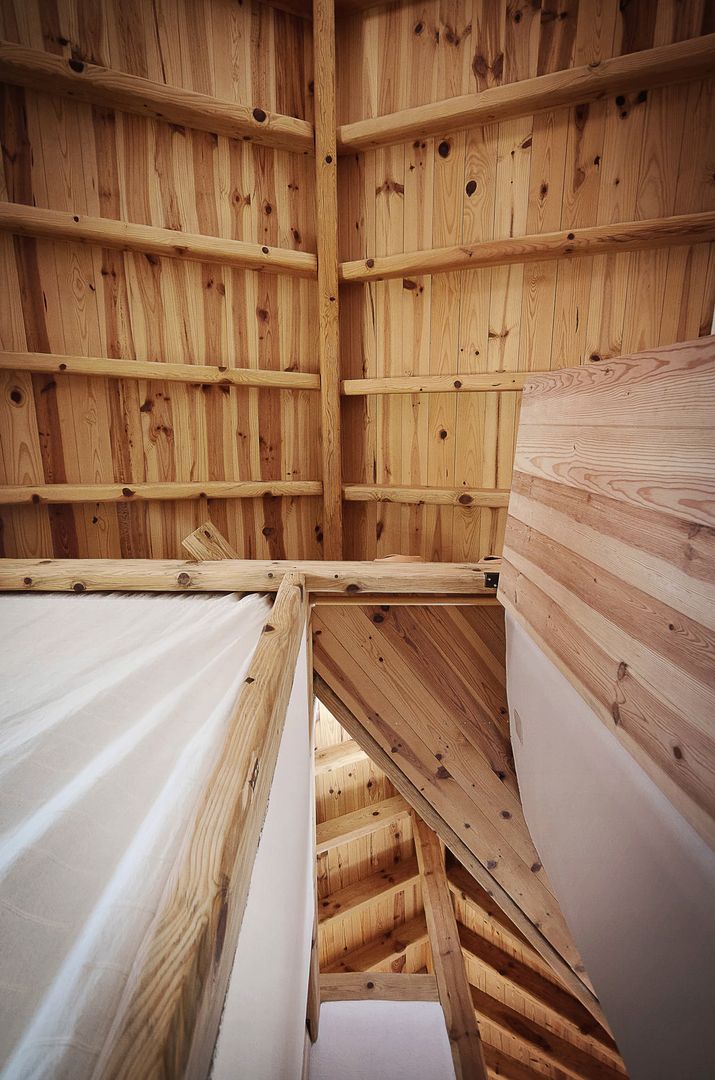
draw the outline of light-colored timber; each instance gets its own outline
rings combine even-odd
[[[349,605],[412,606],[468,606],[501,607],[496,595],[461,596],[457,595],[433,594],[412,595],[383,593],[375,593],[355,596],[323,594],[311,596],[311,605],[316,606]]]
[[[267,805],[305,623],[304,583],[297,574],[285,576],[253,657],[204,798],[168,890],[143,943],[98,1068],[98,1075],[110,1078],[183,1074],[191,1060],[196,1075],[205,1074],[209,1069]]]
[[[321,381],[321,441],[323,472],[323,538],[325,557],[335,559],[343,556],[342,484],[341,437],[338,260],[337,241],[338,227],[336,122],[335,13],[333,0],[313,0],[313,26],[315,106],[316,227],[318,264],[318,350]]]
[[[607,59],[596,63],[574,67],[487,89],[477,94],[467,94],[342,125],[337,133],[340,154],[352,153],[388,144],[439,136],[549,110],[601,100],[607,97],[700,79],[709,75],[715,68],[715,33]]]
[[[449,1039],[457,1080],[486,1080],[487,1073],[478,1026],[475,1019],[464,962],[459,945],[459,934],[445,872],[443,854],[438,837],[426,823],[413,813],[413,823],[417,856],[422,883],[422,891],[435,974]]]
[[[342,395],[349,396],[430,393],[456,393],[514,391],[521,390],[527,377],[527,372],[487,372],[427,376],[409,375],[380,378],[348,379],[342,382]]]
[[[312,253],[205,235],[56,210],[34,207],[16,203],[0,202],[0,230],[19,236],[37,237],[74,243],[94,245],[115,250],[189,261],[205,262],[252,270],[315,279],[317,275],[317,259]]]
[[[458,245],[346,262],[340,264],[340,280],[345,283],[387,280],[557,259],[583,258],[607,253],[640,251],[706,242],[715,239],[715,210],[696,213],[572,229],[491,240],[469,245]]]
[[[387,972],[374,972],[369,974],[344,972],[340,973],[322,974],[320,981],[321,1002],[339,1001],[382,1000],[401,1001],[439,1001],[436,977],[429,974],[410,974]]]
[[[365,836],[379,829],[396,825],[409,815],[409,808],[402,796],[398,795],[383,801],[371,804],[347,814],[319,823],[316,828],[316,854],[322,854],[334,848]]]
[[[429,939],[424,913],[408,921],[396,926],[382,934],[378,938],[343,955],[332,963],[325,965],[322,970],[323,974],[378,971],[388,969],[390,965],[401,959],[410,948],[421,945]]]
[[[179,482],[126,484],[52,484],[29,487],[15,486],[0,487],[0,505],[21,505],[42,503],[57,504],[144,501],[170,501],[200,499],[236,499],[269,496],[279,497],[288,496],[292,497],[318,495],[322,492],[322,483],[318,481],[215,481],[183,483]]]
[[[507,507],[509,500],[509,492],[500,490],[453,488],[449,489],[425,487],[426,488],[348,484],[343,487],[343,497],[348,502],[385,502],[422,505],[457,505],[463,507]]]
[[[0,353],[0,370],[18,372],[39,373],[177,382],[193,385],[206,385],[303,390],[320,390],[320,376],[309,372],[287,371],[253,368],[235,368],[224,366],[164,363],[138,360],[126,360],[103,357],[85,357],[38,353],[4,352]]]
[[[339,919],[354,915],[380,899],[386,899],[410,886],[416,885],[419,880],[419,869],[415,858],[396,863],[392,866],[346,886],[318,901],[318,919],[320,927]]]
[[[211,522],[207,521],[200,526],[182,540],[182,546],[189,556],[196,561],[219,561],[227,559],[236,559],[237,555],[220,532]]]
[[[315,775],[321,775],[348,766],[358,761],[364,760],[366,756],[363,750],[352,739],[327,747],[315,750]]]
[[[71,57],[67,58],[37,49],[28,49],[8,41],[0,41],[0,81],[55,95],[64,95],[75,100],[117,109],[172,124],[179,125],[297,153],[313,154],[314,142],[312,125],[305,121],[265,110],[257,105],[253,107],[142,78]]]

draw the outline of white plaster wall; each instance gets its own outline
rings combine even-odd
[[[325,1003],[321,1006],[319,1036],[311,1051],[309,1073],[309,1080],[454,1080],[455,1075],[443,1013],[439,1002],[358,1001]]]
[[[307,991],[314,904],[313,767],[309,730],[306,659],[304,646],[299,658],[265,822],[257,855],[211,1073],[214,1080],[300,1080],[303,1061]]]
[[[570,683],[515,620],[507,614],[507,672],[513,748],[524,810],[532,836],[620,1047],[632,1080],[710,1080],[715,1070],[715,855],[602,723]]]

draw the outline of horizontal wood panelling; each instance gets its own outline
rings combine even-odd
[[[510,509],[499,596],[576,686],[607,726],[709,843],[715,843],[715,742],[710,721],[715,709],[715,620],[713,616],[712,531],[715,490],[715,446],[707,408],[715,392],[715,338],[609,361],[607,365],[536,377],[526,384],[516,459],[516,491]]]
[[[60,484],[40,485],[31,487],[15,486],[0,486],[0,505],[97,503],[137,501],[169,501],[199,499],[219,499],[252,498],[263,496],[306,496],[320,494],[322,490],[322,482],[288,481],[265,482],[261,481],[216,481],[212,482],[177,483],[153,483],[128,485],[110,484],[80,485]]]
[[[434,136],[444,137],[461,129],[487,125],[544,111],[601,100],[607,96],[624,95],[633,91],[643,92],[651,88],[706,77],[715,67],[715,33],[702,37],[629,54],[578,67],[549,73],[502,86],[491,86],[477,94],[469,94],[343,125],[337,134],[340,153],[349,153],[413,139],[424,139]]]
[[[391,1000],[396,1001],[439,1001],[435,976],[428,974],[404,974],[372,972],[368,975],[356,973],[321,974],[320,987],[321,1001]]]
[[[40,49],[27,49],[7,41],[0,41],[0,81],[52,94],[63,94],[80,101],[126,111],[168,123],[182,125],[232,138],[238,138],[279,149],[311,155],[315,149],[312,125],[306,121],[269,112],[258,106],[244,105],[128,74],[85,61],[51,54]]]
[[[211,385],[262,388],[320,390],[320,376],[309,372],[264,370],[258,368],[166,363],[99,357],[65,356],[56,354],[0,352],[0,370],[31,373],[129,378],[151,381],[180,382],[192,385]]]

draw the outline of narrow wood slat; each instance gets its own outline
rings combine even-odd
[[[326,558],[341,558],[343,551],[339,318],[338,267],[337,237],[338,233],[336,121],[335,17],[333,0],[313,0],[314,92],[315,107],[316,227],[318,262],[318,314],[319,324],[318,347],[321,382],[321,446],[323,470],[323,545]]]
[[[607,253],[637,251],[699,243],[715,239],[715,210],[689,214],[587,227],[485,241],[469,245],[458,245],[340,263],[340,280],[347,283],[386,280],[548,260],[578,258]]]
[[[376,972],[370,974],[344,972],[322,974],[320,981],[321,1002],[338,1001],[381,1000],[404,1001],[439,1001],[436,978],[429,974],[384,973]]]
[[[412,594],[494,595],[494,590],[485,587],[484,574],[501,565],[495,562],[468,564],[433,563],[387,563],[363,562],[232,560],[202,563],[166,560],[104,559],[92,560],[0,559],[0,591],[146,591],[169,592],[204,591],[245,591],[276,592],[284,576],[290,573],[303,573],[309,592],[356,595],[382,592]]]
[[[267,246],[248,242],[149,226],[106,218],[100,218],[2,201],[0,205],[0,229],[16,235],[95,245],[126,252],[135,252],[185,260],[227,265],[232,267],[315,279],[317,275],[316,254]]]
[[[316,749],[315,754],[315,776],[321,775],[366,759],[366,755],[354,740],[350,739],[337,744]]]
[[[323,967],[322,974],[328,974],[344,972],[368,972],[386,967],[400,960],[410,947],[422,944],[429,939],[424,914],[420,914],[414,918],[387,931],[377,939],[344,954],[338,959]]]
[[[472,985],[470,989],[473,1006],[478,1017],[487,1021],[534,1047],[539,1054],[558,1067],[586,1080],[624,1080],[625,1073],[611,1065],[594,1057],[575,1045],[548,1030],[509,1006]]]
[[[182,540],[182,546],[189,556],[197,561],[207,560],[214,561],[239,558],[237,554],[220,532],[212,523],[207,521]]]
[[[421,875],[423,900],[431,947],[432,958],[451,1049],[457,1080],[486,1080],[487,1074],[478,1026],[475,1020],[464,962],[459,945],[459,934],[445,871],[442,851],[436,834],[414,813],[413,820],[417,857]]]
[[[0,81],[26,87],[52,95],[64,95],[75,100],[108,107],[166,122],[303,154],[312,154],[314,149],[313,127],[307,121],[192,91],[182,87],[168,85],[88,62],[18,45],[8,41],[0,41]]]
[[[401,795],[392,797],[318,824],[316,828],[316,854],[323,854],[341,845],[368,835],[378,829],[396,824],[409,815],[409,808]]]
[[[447,868],[448,885],[455,895],[471,904],[488,922],[496,924],[500,931],[504,931],[517,940],[522,950],[526,950],[527,954],[538,958],[539,954],[535,951],[520,929],[506,915],[487,890],[480,885],[464,866],[457,862]]]
[[[253,368],[235,368],[220,366],[166,363],[136,360],[127,360],[102,357],[84,357],[53,354],[10,352],[0,352],[0,370],[21,372],[93,376],[187,383],[191,385],[207,385],[306,390],[320,390],[320,376],[309,372],[281,371]]]
[[[324,926],[344,917],[351,916],[380,901],[387,899],[413,885],[418,881],[419,873],[416,859],[412,858],[397,863],[376,873],[352,883],[326,896],[318,902],[318,918],[319,926]]]
[[[468,373],[453,375],[408,375],[379,378],[345,379],[342,384],[342,395],[348,396],[429,393],[453,393],[520,391],[529,376],[527,372],[487,372],[483,373]]]
[[[464,508],[475,507],[507,507],[509,502],[509,492],[504,490],[461,488],[412,487],[385,485],[346,484],[343,489],[344,500],[352,502],[386,502],[400,504],[425,505],[452,505]]]
[[[114,1078],[144,1076],[183,1075],[191,1056],[196,1076],[208,1073],[266,809],[305,623],[304,585],[298,574],[285,577],[258,644],[203,799],[166,893],[143,943],[97,1069],[98,1075]]]
[[[679,42],[549,73],[482,90],[476,94],[467,94],[342,125],[337,133],[340,153],[350,153],[378,146],[438,135],[444,138],[448,133],[571,105],[577,105],[611,96],[707,77],[715,67],[715,33]]]
[[[109,503],[135,501],[177,501],[203,498],[218,499],[236,499],[257,498],[265,496],[302,496],[321,495],[323,484],[319,481],[298,481],[278,480],[274,481],[225,481],[112,484],[54,484],[27,486],[16,485],[0,486],[0,505],[24,505],[36,503],[55,504]]]

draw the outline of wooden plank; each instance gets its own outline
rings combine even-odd
[[[241,499],[268,496],[300,496],[319,495],[322,491],[322,483],[318,481],[224,481],[123,484],[52,484],[28,486],[18,485],[0,486],[0,505],[95,503],[195,500],[201,498],[224,499]]]
[[[318,823],[316,829],[316,854],[323,854],[341,845],[371,834],[377,830],[397,824],[409,815],[409,808],[401,795],[395,796],[360,808],[350,813]]]
[[[429,974],[413,974],[386,972],[375,972],[368,975],[358,972],[321,974],[320,985],[321,1002],[336,1001],[385,1000],[396,1001],[439,1001],[436,978]]]
[[[411,858],[394,864],[388,868],[352,883],[318,900],[318,923],[322,926],[341,918],[353,915],[373,904],[386,899],[416,884],[419,877],[419,870],[415,859]]]
[[[227,542],[221,533],[211,522],[207,521],[182,540],[182,546],[190,557],[197,561],[207,560],[214,561],[239,558],[236,553]]]
[[[383,592],[412,594],[449,593],[455,595],[494,595],[494,590],[485,587],[484,574],[499,566],[491,561],[483,564],[344,562],[316,561],[293,562],[287,561],[245,560],[202,563],[147,559],[94,560],[0,559],[0,591],[147,591],[170,592],[197,591],[241,591],[276,592],[285,574],[296,573],[304,575],[308,592],[359,594],[373,594]]]
[[[478,1026],[475,1020],[464,962],[459,945],[459,935],[444,867],[443,855],[437,835],[414,813],[413,822],[416,849],[422,882],[422,893],[436,979],[448,1034],[457,1080],[486,1080],[487,1074]]]
[[[75,100],[133,113],[161,121],[303,154],[312,154],[314,149],[313,127],[307,121],[208,95],[154,81],[85,61],[40,50],[26,48],[8,41],[0,41],[0,81],[26,87],[52,95],[65,95]]]
[[[544,1076],[543,1072],[531,1068],[500,1049],[484,1041],[483,1045],[485,1060],[490,1073],[497,1077],[503,1077],[507,1080],[538,1080]]]
[[[197,261],[276,274],[284,274],[313,279],[317,277],[317,259],[312,253],[269,246],[245,241],[161,228],[105,218],[6,202],[0,204],[0,229],[21,236],[37,237],[98,246],[103,248],[128,252],[136,252],[186,261]]]
[[[572,229],[492,240],[466,245],[456,245],[340,263],[340,279],[343,283],[378,281],[547,260],[581,258],[604,253],[638,251],[705,242],[715,239],[715,211],[695,213]]]
[[[420,914],[411,920],[396,926],[382,934],[379,938],[342,955],[339,959],[323,967],[322,975],[346,972],[370,972],[393,967],[393,970],[401,970],[401,963],[407,950],[428,940],[428,933],[424,915]]]
[[[22,372],[101,377],[184,383],[191,385],[210,385],[301,390],[320,390],[320,375],[308,372],[286,371],[194,364],[162,363],[149,361],[116,359],[107,357],[85,357],[35,353],[0,352],[0,370]]]
[[[416,786],[405,775],[379,743],[320,676],[316,675],[314,682],[316,695],[387,776],[409,804],[434,830],[447,847],[540,956],[545,960],[562,982],[601,1024],[605,1024],[605,1018],[596,998],[490,873],[475,857],[465,843],[435,810]]]
[[[364,751],[351,739],[329,746],[315,750],[315,772],[316,776],[331,772],[366,759]]]
[[[478,1017],[489,1022],[530,1045],[543,1057],[558,1067],[587,1080],[623,1080],[625,1072],[608,1063],[589,1054],[585,1051],[543,1027],[509,1006],[472,985],[470,989],[473,1006]]]
[[[343,556],[340,376],[338,269],[337,237],[338,233],[335,68],[335,17],[333,0],[313,0],[316,193],[316,226],[318,261],[318,313],[319,325],[318,348],[321,379],[321,442],[323,469],[323,541],[325,557],[332,560]]]
[[[528,374],[524,372],[486,372],[449,375],[409,375],[380,378],[368,378],[344,380],[342,384],[342,395],[347,396],[430,393],[454,393],[517,391],[522,389]]]
[[[479,884],[468,870],[457,861],[447,866],[448,884],[456,896],[472,905],[487,921],[496,925],[500,932],[505,932],[511,937],[515,938],[521,948],[536,959],[538,955],[518,928],[504,913],[488,891]]]
[[[627,93],[706,77],[715,68],[715,33],[604,60],[598,63],[574,67],[481,90],[478,94],[470,93],[343,125],[338,130],[339,153],[345,154],[378,146],[434,136],[444,137],[450,133],[571,105],[577,105]]]
[[[305,623],[304,585],[298,574],[285,577],[258,644],[195,821],[156,916],[141,947],[128,987],[97,1067],[102,1076],[182,1075],[191,1057],[196,1076],[208,1073],[266,809]]]
[[[418,505],[455,505],[466,508],[473,507],[507,507],[509,500],[509,492],[500,490],[464,488],[412,487],[391,485],[346,484],[343,489],[343,497],[348,502],[383,502]]]
[[[380,594],[351,596],[315,595],[310,598],[313,606],[357,605],[362,606],[368,605],[393,606],[467,606],[502,607],[495,596],[456,596],[433,594],[425,594],[412,596],[386,593]]]
[[[481,965],[497,973],[518,992],[528,995],[572,1025],[582,1034],[592,1038],[610,1051],[617,1053],[616,1044],[583,1006],[567,991],[532,968],[511,956],[480,935],[459,923],[458,930],[462,948]]]

